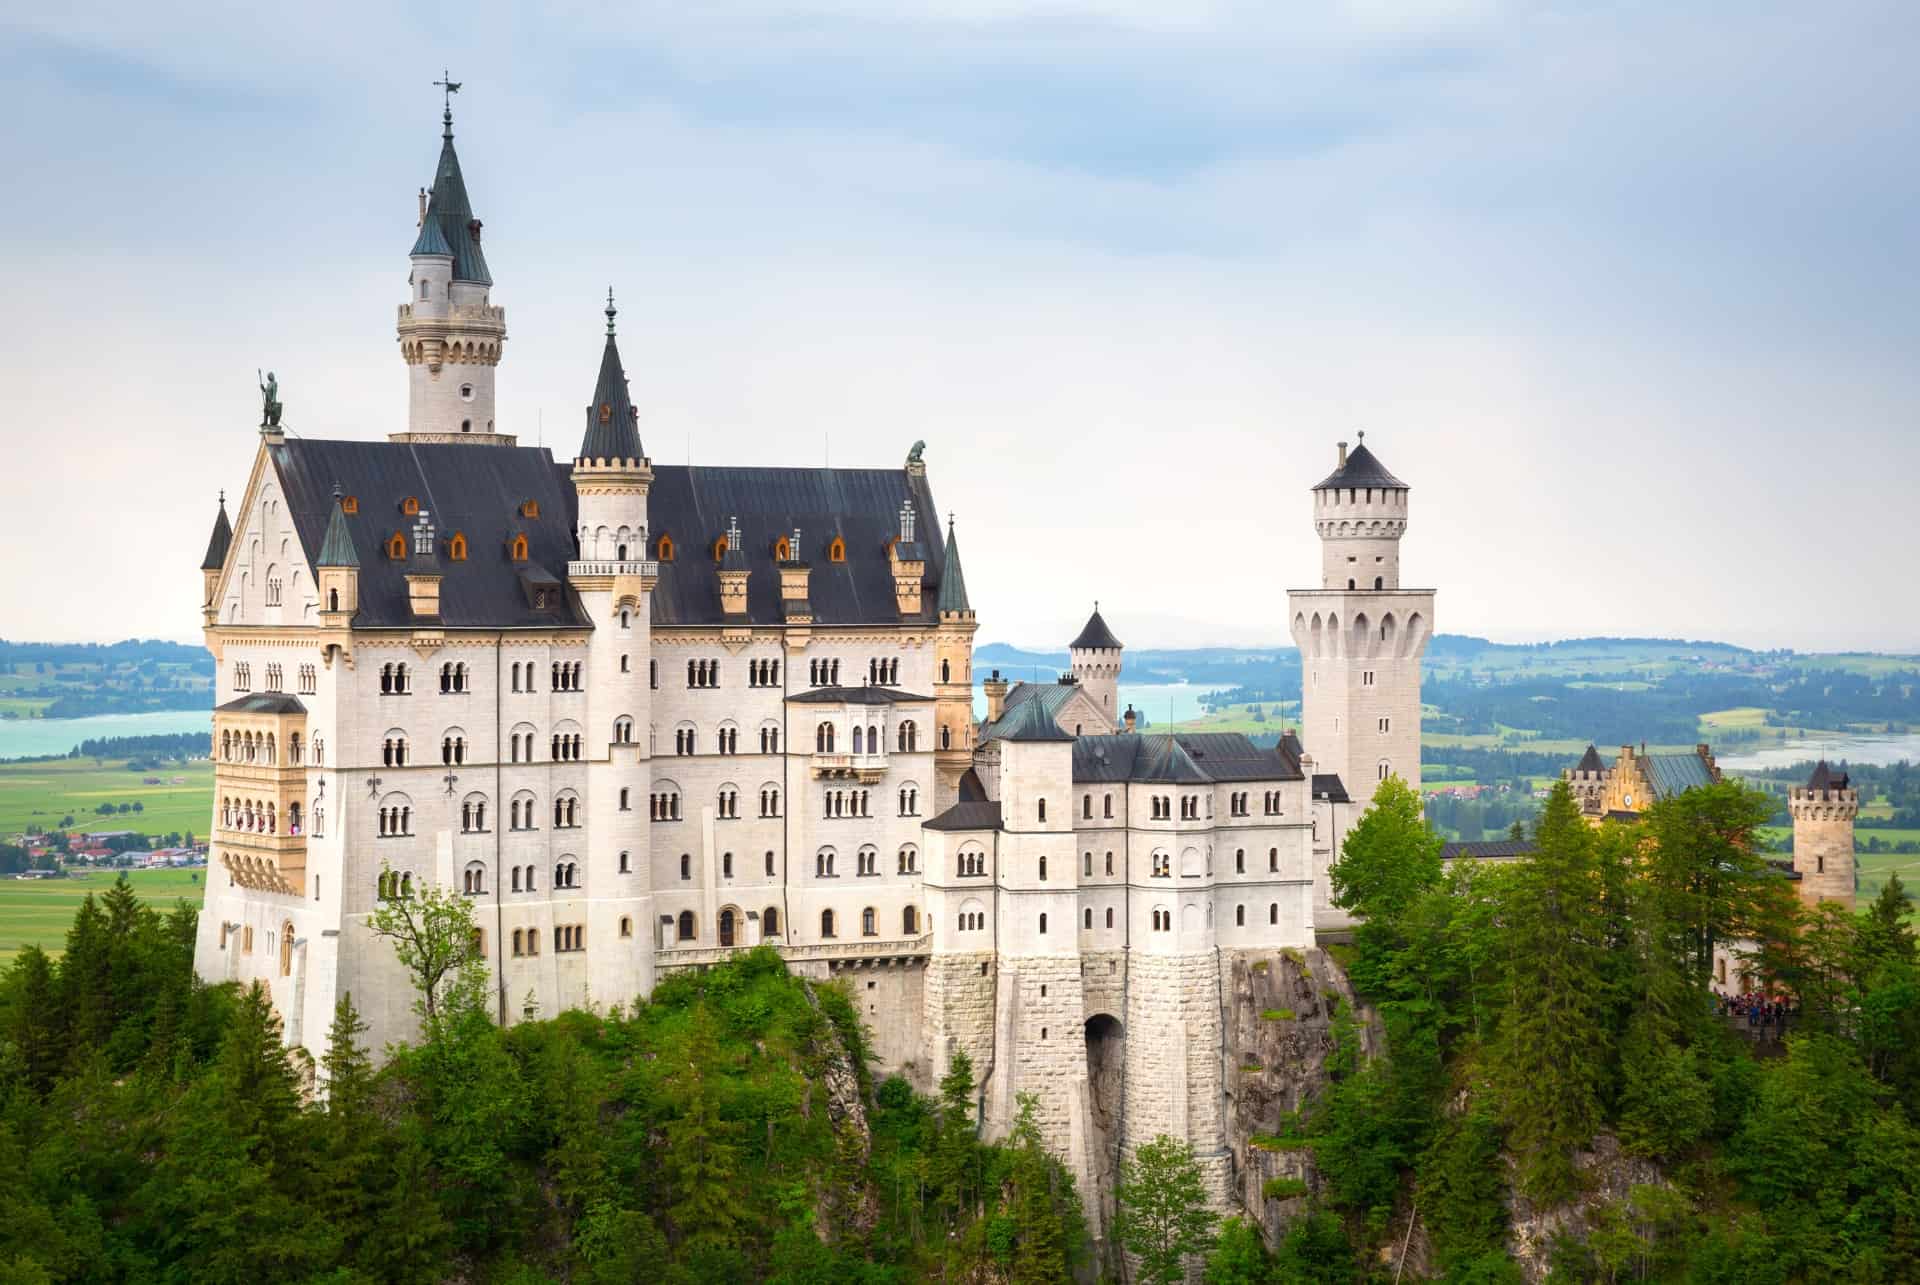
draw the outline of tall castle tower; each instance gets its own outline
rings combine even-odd
[[[1361,442],[1350,454],[1345,441],[1338,444],[1338,468],[1314,488],[1314,526],[1322,542],[1322,587],[1289,592],[1292,637],[1301,650],[1303,667],[1303,738],[1318,763],[1339,775],[1358,814],[1370,803],[1379,782],[1394,773],[1418,791],[1420,784],[1421,660],[1432,629],[1434,590],[1401,588],[1399,546],[1408,521],[1408,485],[1393,476]]]
[[[945,545],[944,569],[937,599],[936,664],[935,688],[937,736],[935,751],[936,779],[935,816],[957,801],[959,782],[972,763],[974,725],[971,670],[972,640],[978,625],[967,593],[953,522],[950,518]]]
[[[1114,731],[1120,715],[1117,687],[1122,665],[1123,644],[1114,635],[1104,620],[1096,602],[1093,613],[1079,635],[1070,645],[1070,669],[1078,683],[1098,705],[1104,717],[1104,725],[1098,729],[1102,733]]]
[[[572,478],[578,501],[577,554],[566,574],[594,628],[583,658],[586,666],[589,832],[586,887],[589,940],[619,944],[623,949],[593,951],[590,994],[624,1001],[650,992],[654,982],[654,915],[646,813],[640,804],[650,791],[650,595],[657,581],[658,564],[646,560],[648,496],[654,474],[641,442],[615,334],[616,310],[609,290],[602,360]]]
[[[422,192],[418,235],[410,253],[409,301],[400,306],[397,327],[401,354],[409,369],[409,416],[407,433],[393,435],[396,440],[428,441],[473,440],[513,444],[513,438],[496,433],[494,376],[506,335],[503,308],[490,305],[491,277],[481,249],[481,222],[473,214],[454,146],[450,106],[443,114],[443,143],[432,189]]]
[[[1807,905],[1831,901],[1851,910],[1855,900],[1854,828],[1859,806],[1858,790],[1851,787],[1846,772],[1832,770],[1824,759],[1819,762],[1806,785],[1792,789],[1790,799],[1794,841],[1793,864],[1800,877],[1799,895]]]

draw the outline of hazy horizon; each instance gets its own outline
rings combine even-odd
[[[0,378],[0,454],[11,477],[12,556],[0,569],[0,636],[197,638],[201,557],[219,489],[238,495],[256,447],[256,367],[276,369],[294,432],[374,439],[405,426],[405,377],[393,337],[420,188],[438,153],[441,67],[463,82],[454,129],[510,335],[498,379],[501,429],[570,454],[596,369],[604,292],[612,283],[644,441],[656,462],[895,465],[922,438],[938,504],[955,513],[982,638],[1038,647],[1073,637],[1095,598],[1132,646],[1286,645],[1285,589],[1318,581],[1307,491],[1358,431],[1412,490],[1405,579],[1438,588],[1437,629],[1509,641],[1608,634],[1692,638],[1804,650],[1920,650],[1920,595],[1902,593],[1920,524],[1908,483],[1920,470],[1920,322],[1899,286],[1920,266],[1909,61],[1920,13],[1894,3],[1567,7],[1496,0],[1362,0],[1283,14],[1237,4],[781,2],[566,10],[543,21],[480,4],[453,26],[418,12],[352,4],[301,11],[28,2],[0,17],[0,102],[19,126],[0,140],[16,199],[0,206],[0,256],[11,286]],[[90,592],[40,598],[76,568]]]

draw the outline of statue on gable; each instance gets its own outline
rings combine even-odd
[[[278,385],[274,372],[268,371],[259,386],[263,401],[263,415],[261,428],[280,427],[282,404],[278,397]]]
[[[909,452],[907,458],[907,464],[920,464],[926,444],[924,440],[916,440]]]

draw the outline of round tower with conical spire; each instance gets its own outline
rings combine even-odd
[[[973,762],[973,681],[971,675],[972,648],[977,622],[965,584],[953,518],[950,513],[937,598],[935,713],[938,739],[935,748],[936,784],[936,815],[958,801],[959,782]]]
[[[496,431],[495,374],[506,336],[504,308],[490,304],[491,276],[481,248],[482,222],[474,216],[455,149],[450,107],[443,112],[443,142],[432,188],[422,191],[417,236],[410,253],[409,300],[400,306],[397,325],[400,351],[409,371],[408,429],[394,440],[480,442],[513,445],[513,438]]]
[[[1104,620],[1096,600],[1093,612],[1080,633],[1070,645],[1070,668],[1075,679],[1101,710],[1106,724],[1098,730],[1109,733],[1116,725],[1120,715],[1117,688],[1122,666],[1123,645]]]

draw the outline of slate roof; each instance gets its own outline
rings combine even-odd
[[[203,559],[202,570],[217,571],[223,568],[226,556],[231,544],[232,534],[231,526],[222,497],[207,549]]]
[[[1640,817],[1638,813],[1630,810],[1613,809],[1606,812],[1603,819],[1628,823],[1635,823],[1639,821]]]
[[[987,802],[987,795],[983,784],[975,768],[969,766],[958,781],[957,802]]]
[[[1024,742],[1068,742],[1076,739],[1070,734],[1060,729],[1045,701],[1039,700],[1027,700],[1006,709],[1000,718],[982,728],[981,742],[993,740]]]
[[[1315,773],[1312,779],[1312,793],[1315,798],[1337,803],[1351,803],[1351,797],[1338,774],[1327,774]]]
[[[674,560],[660,562],[658,584],[651,601],[655,627],[718,625],[724,622],[712,545],[736,516],[742,532],[741,548],[748,568],[747,616],[755,625],[784,623],[775,542],[800,527],[802,544],[793,557],[810,566],[808,598],[816,625],[930,623],[937,619],[937,601],[946,565],[945,550],[927,544],[921,612],[904,617],[899,613],[887,544],[899,536],[899,511],[910,498],[917,513],[936,511],[926,479],[900,469],[840,469],[655,465],[648,505],[650,535],[671,537],[677,551]],[[827,551],[836,534],[846,543],[846,561],[831,562]]]
[[[304,704],[294,696],[282,693],[261,692],[239,696],[217,707],[214,712],[258,714],[294,714],[307,712]]]
[[[1057,724],[1060,711],[1080,689],[1074,682],[1041,683],[1035,682],[1019,682],[1010,688],[1004,702],[1001,722],[1006,722],[1018,707],[1033,703],[1045,709],[1047,716]],[[983,723],[981,740],[991,738],[993,723]]]
[[[340,491],[336,486],[331,514],[316,563],[316,567],[359,567],[359,559],[343,513],[339,503]]]
[[[961,566],[954,525],[950,518],[944,551],[945,573],[941,580],[936,609],[942,613],[972,613]]]
[[[268,448],[304,551],[319,566],[336,512],[348,543],[367,554],[360,562],[357,626],[367,628],[413,626],[406,574],[429,570],[441,576],[439,623],[452,628],[590,627],[585,613],[559,580],[574,552],[575,497],[566,472],[545,449],[457,443],[378,442],[290,438]],[[434,525],[440,551],[456,531],[466,535],[469,556],[462,562],[438,556],[389,561],[383,543],[397,530],[410,537],[415,520],[399,508],[406,497],[415,497]],[[535,609],[530,587],[540,582],[559,586],[546,610]],[[515,564],[509,556],[509,541],[517,533],[528,537],[529,561]],[[335,483],[357,500],[358,513],[346,515],[333,501]],[[539,504],[539,518],[517,516],[527,499]]]
[[[1708,765],[1697,753],[1641,755],[1637,761],[1641,763],[1656,798],[1668,798],[1691,789],[1712,785],[1714,780]]]
[[[1104,620],[1097,606],[1079,635],[1070,645],[1070,649],[1123,649],[1123,645],[1112,632]]]
[[[1361,441],[1348,454],[1345,463],[1312,489],[1316,491],[1330,489],[1364,488],[1409,489],[1406,484],[1392,475],[1371,451]]]
[[[1842,790],[1849,788],[1849,775],[1843,770],[1835,770],[1823,759],[1817,764],[1810,777],[1806,788],[1813,791]]]
[[[866,685],[857,687],[829,687],[813,688],[786,696],[787,702],[806,704],[851,704],[872,706],[915,703],[931,703],[934,697],[913,694],[882,686]]]
[[[609,291],[607,330],[601,363],[592,399],[586,409],[586,428],[577,458],[589,460],[621,460],[642,458],[644,454],[637,426],[637,411],[632,404],[627,381],[617,347],[614,326],[616,311]]]
[[[452,254],[454,280],[491,285],[492,280],[479,244],[478,223],[473,214],[454,144],[450,111],[443,116],[443,144],[437,166],[426,217],[412,253]],[[440,238],[439,249],[421,249],[422,244],[433,244],[426,227],[429,223],[436,226]]]
[[[1606,768],[1595,746],[1590,743],[1582,757],[1576,765],[1575,771],[1583,773],[1604,773]]]
[[[1162,733],[1130,734],[1084,735],[1074,740],[1073,779],[1077,783],[1203,783],[1266,780],[1298,780],[1302,777],[1297,763],[1276,750],[1257,749],[1244,735],[1233,733],[1178,734]]]
[[[1531,855],[1538,850],[1532,840],[1509,840],[1495,841],[1454,841],[1443,844],[1440,855],[1442,861],[1450,861],[1463,858],[1472,859],[1511,859]]]
[[[1002,808],[1000,803],[987,801],[969,802],[964,801],[956,803],[937,816],[924,823],[924,828],[947,831],[974,830],[999,830],[1002,824]]]

